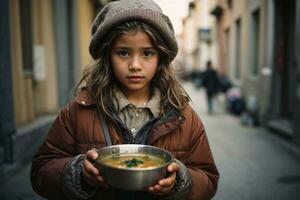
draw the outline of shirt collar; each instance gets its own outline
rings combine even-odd
[[[149,108],[154,117],[158,117],[160,113],[160,103],[161,97],[160,93],[158,89],[154,89],[154,90],[153,94],[151,98],[145,105],[139,106],[140,107],[145,108]],[[128,100],[124,94],[120,89],[116,88],[114,89],[115,97],[116,97],[113,101],[114,107],[119,109],[116,111],[119,113],[126,107],[130,105],[137,107],[130,102]],[[119,103],[119,108],[118,106]]]
[[[161,98],[160,93],[158,89],[154,89],[154,90],[153,94],[151,98],[148,102],[144,107],[148,107],[152,113],[154,117],[158,117],[160,113],[160,102]]]
[[[119,110],[116,111],[120,112],[127,106],[131,104],[123,93],[122,91],[117,88],[114,88],[115,92],[114,93],[116,98],[113,101],[114,107]],[[118,106],[119,104],[119,108]]]

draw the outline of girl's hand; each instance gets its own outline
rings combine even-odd
[[[148,191],[153,194],[158,195],[165,195],[169,194],[172,190],[176,182],[176,173],[179,169],[179,166],[174,162],[167,167],[167,171],[168,171],[170,175],[166,178],[165,179],[161,179],[156,185],[149,187]]]
[[[107,185],[104,180],[100,173],[99,169],[96,168],[91,161],[97,159],[98,155],[96,151],[93,149],[91,150],[89,150],[86,154],[86,159],[84,160],[83,167],[82,175],[84,180],[88,185],[93,186],[107,187]]]

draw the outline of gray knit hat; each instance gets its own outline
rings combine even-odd
[[[171,56],[171,60],[173,60],[177,53],[178,49],[177,41],[176,41],[173,27],[168,17],[162,13],[161,9],[156,3],[151,0],[121,0],[108,3],[100,12],[95,19],[92,25],[92,35],[90,44],[89,49],[91,56],[96,60],[99,56],[99,47],[101,46],[106,35],[110,30],[117,25],[126,21],[139,20],[144,22],[155,28],[162,37],[169,48],[175,54]]]

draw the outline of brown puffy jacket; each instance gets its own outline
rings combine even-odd
[[[67,199],[62,192],[63,185],[62,176],[64,166],[77,155],[86,153],[90,148],[97,148],[105,146],[105,141],[101,126],[95,111],[95,101],[85,89],[80,94],[73,99],[60,113],[51,128],[46,139],[33,159],[31,171],[31,179],[33,188],[37,193],[46,198],[58,200],[61,199]],[[156,125],[152,128],[148,139],[147,144],[163,148],[171,152],[175,157],[186,165],[192,177],[192,188],[190,193],[188,199],[193,200],[202,200],[212,198],[216,192],[219,174],[215,165],[204,128],[203,124],[196,113],[190,106],[186,106],[182,116],[172,117],[164,123]],[[108,200],[113,199],[114,191],[111,187],[99,190],[94,199],[103,199]],[[110,127],[110,132],[113,144],[122,144],[123,140],[121,134],[117,132],[114,127]]]

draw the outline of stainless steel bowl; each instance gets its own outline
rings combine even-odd
[[[102,175],[108,184],[114,187],[126,190],[134,191],[147,190],[149,186],[153,186],[161,179],[165,178],[167,173],[167,167],[174,159],[171,153],[163,149],[156,147],[147,145],[127,144],[123,144],[121,145],[115,145],[102,148],[98,150],[98,157],[96,163],[100,170]],[[158,157],[164,160],[166,163],[158,167],[146,168],[119,168],[108,165],[101,161],[108,156],[112,155],[123,154],[135,154],[137,153],[141,153],[150,155]]]

